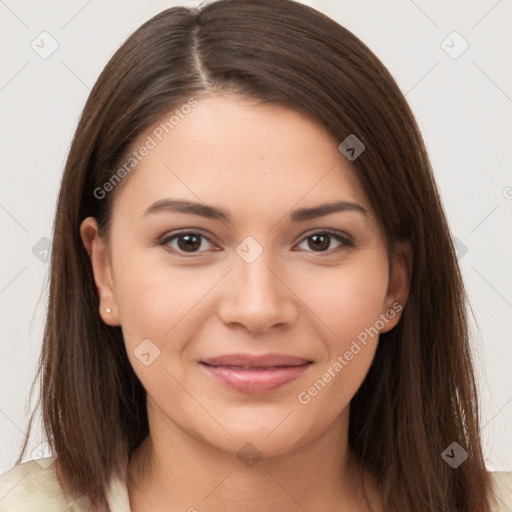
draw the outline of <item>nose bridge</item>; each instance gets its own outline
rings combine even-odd
[[[234,268],[231,273],[230,284],[222,311],[223,320],[228,323],[233,322],[243,324],[252,331],[264,330],[276,324],[284,324],[292,322],[296,313],[291,291],[284,285],[271,248],[265,249],[253,239],[244,241],[238,246],[234,261]]]
[[[245,285],[253,290],[253,294],[257,292],[261,293],[276,292],[271,289],[276,287],[275,279],[277,279],[274,273],[270,270],[275,264],[274,252],[272,246],[272,237],[267,237],[264,242],[260,243],[253,236],[248,236],[236,247],[235,268],[235,274],[237,274],[239,279],[243,281]],[[260,241],[263,237],[259,237]]]
[[[282,285],[276,276],[276,271],[272,270],[272,262],[270,257],[261,256],[253,262],[249,263],[243,260],[237,262],[235,272],[238,276],[241,285],[239,289],[248,298],[255,302],[260,301],[267,304],[276,301],[282,290],[279,289]]]

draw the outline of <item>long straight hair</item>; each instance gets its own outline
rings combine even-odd
[[[59,474],[71,494],[88,496],[101,509],[108,509],[104,492],[112,475],[125,475],[127,462],[133,451],[149,433],[145,391],[128,361],[120,327],[108,327],[99,317],[99,301],[89,258],[80,238],[80,224],[88,215],[97,218],[101,233],[107,236],[113,200],[120,187],[101,199],[97,193],[125,158],[138,135],[188,99],[219,91],[299,110],[313,118],[340,142],[353,133],[367,146],[353,165],[376,213],[388,244],[407,241],[413,252],[409,297],[398,326],[382,335],[368,375],[350,403],[349,446],[381,484],[386,511],[489,512],[490,478],[485,468],[480,437],[477,395],[470,350],[467,299],[446,219],[422,137],[410,109],[393,78],[376,56],[352,33],[313,8],[288,0],[219,0],[195,9],[174,7],[159,13],[136,30],[113,56],[98,79],[82,112],[66,162],[55,216],[47,318],[38,373],[43,428],[51,448],[57,452]],[[454,441],[464,448],[469,457],[455,470],[440,455]],[[18,462],[26,451],[27,435]]]

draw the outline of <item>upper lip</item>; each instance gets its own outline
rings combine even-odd
[[[300,366],[306,364],[313,362],[312,361],[299,357],[289,355],[273,354],[255,355],[239,353],[235,353],[204,359],[199,362],[202,363],[214,366],[230,366],[254,368],[267,368],[281,366]]]

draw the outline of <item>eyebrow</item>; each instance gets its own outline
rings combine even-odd
[[[224,209],[190,201],[171,199],[161,199],[152,204],[144,211],[143,216],[165,212],[171,213],[176,212],[201,216],[210,219],[228,222],[232,222],[232,216],[228,211]],[[313,219],[337,212],[356,212],[365,216],[369,215],[368,211],[360,205],[349,201],[340,200],[312,207],[293,210],[289,215],[291,222],[300,222]]]

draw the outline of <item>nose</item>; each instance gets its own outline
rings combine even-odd
[[[236,256],[233,270],[228,274],[219,308],[219,316],[226,325],[233,324],[241,325],[253,333],[264,333],[273,327],[291,325],[296,321],[298,314],[298,300],[293,293],[291,283],[287,283],[286,275],[266,256],[265,250],[256,261],[249,263]]]

